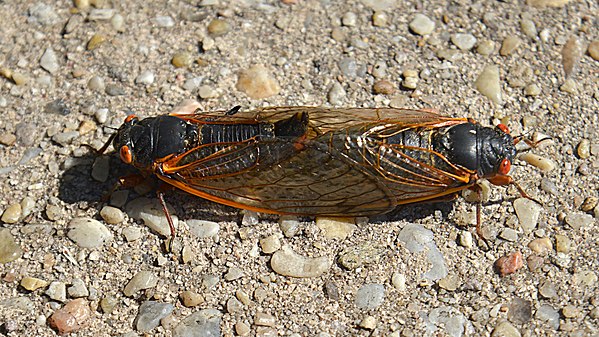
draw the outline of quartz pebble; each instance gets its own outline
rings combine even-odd
[[[138,198],[128,203],[126,207],[126,211],[129,216],[135,219],[139,219],[144,221],[144,225],[161,235],[168,237],[171,235],[170,227],[165,214],[158,200],[143,198]],[[175,228],[178,228],[179,219],[174,213],[174,211],[169,207],[169,212]]]
[[[261,65],[255,65],[240,72],[236,86],[237,90],[241,91],[253,99],[264,99],[275,95],[279,93],[281,89],[278,83],[265,66]]]
[[[222,19],[213,19],[209,24],[207,28],[210,35],[214,37],[224,35],[229,32],[231,28],[229,23],[226,21]]]
[[[217,236],[219,232],[220,228],[219,223],[211,221],[203,220],[192,219],[185,222],[189,228],[189,231],[195,236],[199,238],[208,238]]]
[[[13,224],[18,222],[21,217],[22,213],[22,207],[20,203],[13,203],[8,206],[4,211],[1,218],[0,219],[1,221],[7,224]]]
[[[87,84],[89,89],[100,92],[103,92],[105,89],[105,82],[103,78],[98,76],[95,76],[91,77]]]
[[[300,228],[300,224],[298,218],[295,216],[282,215],[284,216],[280,216],[279,221],[279,226],[284,236],[288,238],[294,237],[296,235]]]
[[[524,266],[523,260],[522,252],[515,252],[502,257],[498,259],[495,263],[495,267],[500,276],[506,276],[514,273]]]
[[[279,236],[275,234],[261,239],[260,241],[260,245],[262,249],[262,252],[266,254],[271,254],[275,252],[281,248],[281,244]]]
[[[46,287],[48,284],[48,282],[38,278],[30,277],[25,277],[21,280],[20,284],[23,288],[29,291],[34,291],[38,289]]]
[[[173,18],[169,16],[156,16],[152,21],[159,27],[165,28],[169,28],[174,26],[175,24],[175,22]]]
[[[421,35],[426,35],[432,33],[435,27],[435,22],[426,16],[422,14],[416,14],[412,20],[409,24],[410,30],[416,34]]]
[[[193,313],[183,319],[173,330],[173,336],[176,337],[199,336],[221,336],[221,327],[220,329],[222,313],[216,309],[204,309]]]
[[[499,52],[501,56],[507,56],[513,53],[519,46],[522,42],[522,40],[516,36],[512,35],[510,35],[503,40],[502,45]]]
[[[127,241],[128,242],[132,242],[140,239],[142,235],[141,229],[136,227],[125,227],[122,231],[122,233]]]
[[[66,300],[66,287],[65,283],[57,281],[52,281],[45,292],[45,294],[51,298],[51,299],[56,301],[63,302]]]
[[[569,253],[571,249],[572,242],[571,239],[566,236],[558,234],[555,235],[556,243],[556,251],[558,252],[565,253]]]
[[[148,332],[154,329],[160,324],[160,320],[169,315],[173,311],[174,307],[171,303],[164,303],[153,301],[146,301],[140,305],[139,310],[134,322],[137,331],[144,332]]]
[[[494,103],[500,105],[503,103],[501,90],[501,86],[499,80],[499,68],[496,66],[486,66],[479,75],[475,83],[476,89],[482,94],[488,98]]]
[[[385,286],[381,284],[367,284],[360,287],[356,293],[354,302],[357,307],[361,309],[371,310],[377,308],[384,303],[385,296]]]
[[[124,295],[130,297],[136,293],[141,290],[152,288],[157,285],[158,279],[155,274],[150,271],[140,271],[131,279],[125,287],[123,291]]]
[[[542,238],[540,238],[532,240],[528,245],[529,248],[533,251],[538,254],[546,254],[552,251],[553,247],[553,245],[550,239],[546,237]]]
[[[556,166],[555,162],[550,159],[528,152],[519,156],[518,158],[538,168],[543,172],[549,172],[553,170]]]
[[[325,256],[314,258],[310,258],[302,256],[293,251],[291,247],[287,245],[284,245],[281,250],[276,251],[272,256],[271,261],[271,268],[277,273],[281,275],[300,278],[309,277],[318,277],[327,271],[328,271],[332,264],[329,258]]]
[[[341,84],[335,81],[329,90],[327,96],[328,102],[332,105],[338,105],[342,104],[344,99],[346,95],[346,92]]]
[[[152,71],[146,70],[141,73],[136,77],[135,82],[135,83],[139,84],[150,85],[154,82],[155,75]]]
[[[454,274],[451,274],[439,280],[438,285],[445,290],[454,291],[460,286],[461,281],[459,276]]]
[[[491,337],[520,337],[521,335],[520,331],[513,325],[509,322],[507,321],[503,321],[496,325],[491,334]]]
[[[560,315],[558,311],[548,304],[542,304],[537,310],[535,314],[535,318],[543,322],[547,322],[550,327],[556,330],[559,326]]]
[[[367,330],[373,330],[376,328],[377,324],[377,319],[373,316],[368,315],[361,320],[359,324],[360,327]]]
[[[580,44],[576,36],[572,36],[564,45],[561,52],[562,58],[562,64],[564,71],[565,75],[567,78],[574,74],[582,53]]]
[[[408,224],[402,229],[398,235],[398,240],[412,253],[426,252],[426,258],[431,267],[428,271],[421,275],[425,279],[432,282],[435,282],[447,276],[448,274],[448,270],[443,256],[433,239],[433,232],[418,224]]]
[[[538,34],[537,27],[536,29],[536,25],[533,20],[527,19],[523,19],[520,23],[520,27],[523,33],[528,37],[532,39],[534,39]]]
[[[375,27],[384,27],[388,25],[389,21],[389,17],[387,13],[383,11],[375,11],[372,17],[372,22]]]
[[[316,226],[322,230],[325,238],[332,239],[336,239],[343,240],[352,235],[357,228],[355,224],[355,218],[328,217],[316,217]]]
[[[565,217],[565,222],[574,229],[577,230],[587,227],[594,223],[594,221],[593,216],[589,214],[579,213],[570,213]]]
[[[118,303],[118,299],[113,296],[110,295],[105,297],[100,301],[100,306],[103,312],[108,314],[112,312]]]
[[[588,139],[582,139],[578,145],[577,148],[577,153],[580,158],[583,159],[589,158],[591,154],[590,147],[591,149],[590,142]]]
[[[88,303],[85,299],[76,299],[66,304],[65,306],[56,311],[49,317],[47,321],[50,326],[58,331],[58,333],[62,335],[79,330],[89,324],[89,319],[92,315],[92,313]]]
[[[181,300],[184,306],[187,307],[194,307],[199,305],[205,302],[205,300],[203,296],[195,292],[191,291],[183,291],[180,295]]]
[[[89,296],[89,291],[86,286],[83,280],[79,278],[74,278],[71,283],[73,284],[67,289],[67,291],[70,297],[74,298],[85,297]]]
[[[271,326],[269,327],[275,326],[276,322],[276,318],[272,315],[261,312],[257,312],[254,318],[254,324],[258,326]]]
[[[539,292],[543,298],[553,298],[557,297],[557,292],[553,283],[549,281],[545,281],[539,288]]]
[[[540,213],[543,207],[531,200],[526,198],[519,198],[514,201],[513,205],[521,227],[525,233],[530,233],[537,227]]]
[[[54,50],[50,47],[48,47],[45,51],[40,60],[40,66],[45,70],[52,74],[54,74],[59,70],[60,66],[58,62],[58,58]]]
[[[471,232],[467,231],[461,231],[460,233],[459,240],[459,244],[464,247],[468,248],[472,248],[473,246],[473,237]]]
[[[100,215],[106,223],[111,224],[116,224],[120,223],[124,221],[124,214],[120,209],[110,206],[104,206],[100,212]]]
[[[595,40],[590,43],[588,47],[588,53],[595,61],[599,61],[599,40]]]
[[[451,35],[451,39],[452,43],[458,47],[459,49],[463,51],[467,51],[473,48],[478,40],[471,34],[459,33]]]
[[[339,255],[338,261],[340,265],[349,270],[354,270],[365,265],[378,263],[383,252],[383,249],[368,242],[366,242],[360,245],[353,245],[345,247]]]
[[[177,68],[185,68],[189,67],[193,64],[194,60],[194,56],[191,53],[187,52],[182,52],[175,54],[171,60],[171,64]]]
[[[75,218],[69,222],[69,231],[66,235],[81,248],[96,248],[101,246],[112,239],[112,234],[103,224],[96,220],[89,218]]]

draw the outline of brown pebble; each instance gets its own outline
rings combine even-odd
[[[5,146],[10,146],[14,144],[16,141],[16,137],[14,134],[10,133],[2,133],[4,134],[0,134],[0,144],[7,145]]]
[[[395,85],[389,81],[387,80],[380,80],[376,82],[375,82],[373,86],[373,90],[375,94],[380,94],[389,95],[394,93],[395,91]]]
[[[581,210],[587,212],[588,212],[592,210],[598,205],[599,201],[599,199],[596,197],[587,197],[584,201],[581,206]]]
[[[48,319],[48,323],[52,328],[57,330],[60,335],[76,331],[86,326],[90,322],[88,321],[92,314],[87,300],[80,298],[68,303],[63,307],[52,314]]]
[[[191,291],[184,291],[180,294],[180,298],[182,302],[185,307],[194,307],[205,302],[205,300],[203,296],[195,292]]]
[[[207,28],[208,31],[211,36],[220,36],[226,34],[230,29],[230,25],[227,21],[220,19],[213,19],[209,24]]]
[[[581,54],[580,45],[577,38],[574,36],[572,36],[563,47],[561,52],[562,58],[562,64],[566,77],[570,77],[576,69],[577,64],[578,65]]]
[[[504,276],[515,273],[518,270],[524,266],[523,257],[522,253],[518,251],[502,257],[497,260],[495,264],[495,267],[500,276]]]
[[[92,38],[88,41],[86,49],[91,51],[95,49],[105,42],[106,42],[107,39],[106,36],[105,36],[101,34],[96,34],[92,36]]]
[[[599,61],[599,40],[597,40],[591,42],[588,47],[588,53],[594,60]]]
[[[533,272],[537,271],[539,269],[543,266],[544,262],[544,258],[534,255],[532,255],[527,258],[527,265],[529,270]]]

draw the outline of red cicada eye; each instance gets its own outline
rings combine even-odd
[[[499,174],[506,175],[508,174],[511,168],[511,162],[508,158],[504,158],[500,164],[500,166],[498,172]]]
[[[136,115],[132,114],[130,115],[129,115],[126,117],[124,122],[127,123],[131,122],[131,120],[136,119]]]
[[[131,149],[127,146],[125,145],[120,148],[120,152],[119,152],[121,160],[125,163],[127,164],[131,164],[133,160],[132,155]]]
[[[497,127],[498,128],[502,131],[507,134],[510,134],[509,128],[504,124],[498,124]]]

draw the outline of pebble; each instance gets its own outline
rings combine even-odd
[[[111,19],[111,24],[114,30],[118,32],[124,32],[126,27],[125,24],[124,26],[125,21],[124,17],[119,13],[116,13]]]
[[[385,297],[385,286],[381,284],[373,284],[375,283],[363,285],[356,293],[354,303],[360,309],[370,310],[378,308],[379,306],[383,304]]]
[[[121,87],[115,84],[108,84],[105,89],[105,93],[109,95],[110,96],[122,96],[126,94],[125,90]]]
[[[89,291],[86,286],[84,282],[81,278],[74,278],[71,283],[72,284],[67,290],[68,293],[70,297],[74,298],[85,297],[89,296]]]
[[[553,249],[553,245],[550,239],[546,237],[542,238],[538,238],[531,241],[528,245],[529,248],[533,251],[538,254],[546,254],[550,253]]]
[[[95,76],[91,77],[87,84],[89,89],[100,92],[103,92],[105,89],[105,82],[103,78],[98,76]]]
[[[417,77],[405,77],[401,84],[403,88],[413,90],[417,88],[418,82],[419,81]]]
[[[267,326],[271,327],[275,326],[276,322],[276,320],[275,316],[261,312],[257,312],[254,318],[254,324],[258,326]]]
[[[183,263],[186,264],[190,263],[195,257],[195,254],[193,250],[190,245],[185,244],[182,249],[181,254],[181,258]]]
[[[432,33],[435,27],[435,22],[426,16],[422,14],[416,14],[412,20],[409,24],[410,30],[416,34],[421,35],[426,35]]]
[[[193,313],[184,318],[173,330],[173,337],[204,336],[221,336],[221,327],[220,329],[222,313],[216,309],[204,309]]]
[[[372,22],[375,27],[384,27],[388,25],[389,21],[389,17],[387,13],[383,11],[375,11],[373,15],[372,16]]]
[[[138,84],[150,85],[154,82],[155,76],[153,72],[148,70],[145,70],[136,77],[135,82]]]
[[[378,263],[382,254],[384,250],[380,247],[374,245],[370,242],[366,242],[362,244],[355,246],[354,245],[346,247],[343,250],[339,255],[338,262],[340,265],[349,270],[354,270],[368,264],[374,264]]]
[[[570,213],[565,217],[565,222],[574,229],[577,230],[587,227],[594,223],[594,220],[592,215],[583,213]]]
[[[526,323],[530,321],[532,317],[532,302],[518,297],[515,297],[510,304],[508,310],[508,314],[507,316],[510,321],[518,324],[522,324]]]
[[[576,272],[575,272],[572,278],[572,282],[577,285],[580,286],[593,287],[597,285],[598,277],[595,272],[596,271],[588,270],[580,270]]]
[[[588,53],[595,61],[599,61],[599,40],[595,40],[590,43],[588,47]]]
[[[534,154],[530,152],[522,153],[518,158],[538,168],[543,172],[549,172],[555,169],[556,165],[554,161],[550,159]]]
[[[171,60],[171,64],[177,68],[187,68],[189,67],[193,64],[194,60],[194,56],[190,53],[185,51],[184,52],[180,52],[175,54]]]
[[[220,229],[220,225],[216,222],[204,220],[191,219],[186,222],[187,225],[191,234],[199,238],[205,238],[216,237]]]
[[[500,233],[499,237],[507,241],[512,242],[516,242],[518,239],[518,233],[514,229],[508,228],[504,228]]]
[[[88,42],[86,46],[87,50],[91,51],[98,48],[101,45],[107,41],[107,37],[105,35],[96,33],[92,36]]]
[[[182,87],[186,90],[189,91],[193,91],[199,88],[204,79],[203,77],[192,77],[194,78],[190,78],[185,81]]]
[[[388,67],[386,62],[381,60],[378,60],[374,65],[372,69],[372,75],[376,78],[382,78],[386,76],[387,70]]]
[[[474,335],[473,326],[463,314],[454,308],[447,306],[442,306],[432,309],[428,316],[429,326],[440,328],[443,332],[436,332],[432,335],[440,335],[454,337],[458,337]]]
[[[433,232],[418,224],[408,224],[402,229],[398,235],[398,240],[412,253],[418,253],[426,251],[426,260],[430,263],[431,267],[428,271],[421,275],[425,279],[432,282],[435,282],[447,276],[448,274],[448,270],[443,255],[435,243],[433,237]]]
[[[87,300],[83,299],[76,299],[71,301],[61,308],[56,311],[48,318],[47,322],[52,328],[57,330],[60,335],[62,335],[76,331],[88,325],[92,313]]]
[[[302,278],[307,277],[319,277],[330,269],[332,263],[327,256],[315,258],[310,258],[302,256],[294,252],[290,246],[284,245],[281,249],[275,252],[272,256],[270,264],[273,270],[280,275]]]
[[[522,253],[518,251],[514,253],[509,254],[498,259],[495,263],[495,267],[500,276],[506,276],[514,273],[524,266]]]
[[[350,78],[348,79],[353,79],[357,77],[358,71],[358,65],[355,59],[350,57],[344,57],[346,58],[342,58],[338,63],[338,66],[343,76]]]
[[[250,327],[246,324],[243,322],[236,322],[235,325],[235,332],[240,336],[244,336],[248,335],[251,331]]]
[[[557,297],[557,292],[554,284],[550,281],[546,281],[540,286],[539,290],[539,294],[540,293],[542,297],[549,299]]]
[[[403,292],[407,289],[406,282],[406,277],[403,273],[394,272],[391,279],[392,284],[398,291]]]
[[[562,308],[562,313],[565,318],[574,318],[580,315],[581,310],[572,305],[566,305],[566,306]]]
[[[112,240],[112,234],[103,224],[96,220],[89,218],[83,217],[81,218],[75,218],[70,221],[67,236],[81,248],[96,248],[101,246],[106,242]]]
[[[122,231],[122,233],[127,241],[128,242],[130,242],[138,240],[142,237],[142,233],[140,228],[134,227],[125,227]]]
[[[519,221],[521,227],[525,233],[530,233],[537,227],[542,206],[531,200],[526,198],[517,198],[513,203],[514,208]]]
[[[195,292],[191,291],[184,291],[180,294],[180,298],[182,302],[182,304],[186,307],[194,307],[199,305],[205,302],[205,300],[203,296]]]
[[[62,210],[56,205],[48,204],[45,210],[45,214],[48,219],[48,220],[55,221],[60,219],[62,215]]]
[[[477,90],[482,94],[491,100],[494,104],[500,105],[503,103],[502,99],[501,86],[499,80],[499,68],[496,66],[492,66],[490,65],[485,67],[479,75],[475,83]]]
[[[495,42],[491,40],[483,40],[478,44],[477,49],[477,51],[479,54],[487,56],[491,54],[495,49]]]
[[[346,40],[347,39],[347,35],[346,28],[342,27],[335,27],[331,32],[331,38],[336,41],[338,42],[342,42]]]
[[[578,145],[577,148],[577,152],[578,156],[582,159],[586,159],[590,157],[591,153],[590,148],[591,147],[590,142],[588,139],[582,139]]]
[[[159,326],[160,320],[169,315],[170,315],[174,308],[172,304],[168,303],[164,303],[153,301],[146,301],[139,306],[139,310],[134,322],[137,331],[144,332],[148,332]]]
[[[159,27],[165,28],[169,28],[174,26],[175,24],[175,22],[173,18],[169,16],[156,16],[152,21]]]
[[[155,287],[157,285],[158,279],[155,274],[150,271],[140,271],[128,282],[123,291],[126,297],[130,297],[137,293],[138,291]]]
[[[52,135],[52,140],[57,143],[64,147],[70,144],[81,135],[79,133],[78,131],[65,131],[67,132],[62,132],[54,135],[53,137]]]
[[[255,65],[240,72],[236,86],[237,90],[242,91],[252,99],[264,99],[275,95],[279,93],[281,89],[277,81],[264,65]]]
[[[227,272],[224,276],[225,280],[229,281],[233,281],[242,277],[243,276],[243,272],[240,268],[234,267],[230,267]]]
[[[92,168],[91,175],[94,180],[101,182],[105,182],[108,178],[110,170],[110,157],[106,155],[101,155],[96,157],[93,164],[92,163]]]
[[[124,213],[119,209],[115,207],[109,206],[104,206],[100,212],[100,215],[105,222],[109,224],[116,224],[120,223],[124,221]]]
[[[542,267],[546,260],[542,257],[534,255],[532,255],[527,257],[527,265],[528,269],[532,272],[534,272],[538,270]]]
[[[576,36],[572,36],[564,45],[561,52],[562,60],[562,64],[566,78],[568,78],[575,73],[577,67],[582,53],[580,44]]]
[[[243,312],[243,305],[237,298],[233,297],[232,297],[227,300],[226,306],[226,310],[228,313],[233,315],[238,314]]]
[[[503,321],[496,325],[491,334],[491,337],[520,337],[521,335],[520,331],[513,325],[509,322],[507,321]]]
[[[522,40],[518,37],[514,35],[510,35],[504,39],[502,43],[502,45],[499,52],[501,56],[507,56],[513,53],[519,46],[522,42]]]
[[[467,248],[471,249],[473,246],[473,237],[471,232],[467,231],[461,231],[459,237],[459,244],[464,247]]]
[[[373,92],[376,94],[393,95],[391,94],[395,93],[396,89],[395,85],[391,82],[387,80],[379,80],[374,83],[373,88]]]
[[[115,9],[111,8],[93,8],[90,12],[87,18],[88,20],[93,21],[101,21],[110,20],[113,16],[115,12]]]
[[[286,238],[290,238],[295,236],[298,232],[300,228],[300,223],[297,217],[298,216],[294,216],[284,215],[279,217],[279,226],[283,234]]]
[[[10,133],[3,133],[1,134],[0,135],[0,144],[7,145],[5,146],[10,146],[14,144],[16,141],[16,137],[14,134]]]
[[[327,99],[330,104],[334,106],[337,106],[342,104],[346,96],[346,92],[341,84],[337,82],[334,82],[327,94]]]
[[[574,79],[570,78],[567,78],[564,83],[560,86],[560,90],[565,92],[573,94],[577,94],[578,90],[578,86]]]
[[[451,39],[452,43],[457,46],[460,50],[465,51],[472,49],[475,45],[477,41],[477,40],[472,34],[462,33],[452,34]]]
[[[58,281],[52,281],[45,292],[45,294],[51,298],[53,300],[57,301],[62,302],[66,301],[66,287],[65,283]]]
[[[20,203],[13,203],[8,206],[4,211],[1,218],[0,219],[1,221],[7,224],[13,224],[18,222],[21,217],[22,213],[22,207]]]
[[[203,85],[199,87],[198,94],[202,99],[206,99],[218,97],[218,91],[213,89],[212,86],[208,85]]]
[[[369,316],[366,316],[360,321],[359,326],[364,329],[369,330],[373,330],[376,328],[377,324],[377,319],[373,316],[367,315]]]
[[[52,74],[54,74],[59,70],[60,66],[58,62],[58,58],[54,50],[50,47],[48,47],[45,51],[40,60],[40,66],[47,71]]]
[[[351,12],[348,12],[344,14],[341,19],[343,25],[346,26],[355,26],[357,22],[357,16],[355,13]]]
[[[140,219],[144,221],[144,225],[161,235],[166,237],[170,237],[171,233],[169,224],[161,205],[157,199],[150,199],[141,197],[143,198],[138,198],[128,203],[126,207],[126,213],[131,217],[135,219]],[[169,206],[169,212],[175,228],[178,228],[178,218]]]
[[[527,19],[522,19],[520,22],[520,27],[523,33],[528,37],[532,39],[536,38],[538,34],[538,29],[537,31],[536,25],[533,20]]]
[[[537,310],[535,314],[535,318],[543,322],[547,322],[550,327],[556,330],[559,326],[560,315],[558,311],[548,304],[542,304]]]
[[[438,285],[442,288],[449,291],[454,291],[461,285],[461,281],[459,276],[454,274],[451,274],[439,280]]]
[[[526,96],[539,96],[537,95],[541,94],[541,89],[538,85],[533,83],[534,84],[529,84],[525,87],[524,92]]]
[[[556,251],[562,253],[569,253],[571,249],[572,243],[571,239],[566,236],[558,234],[555,235],[556,243]]]
[[[214,37],[221,36],[227,34],[231,29],[230,24],[226,21],[222,19],[213,19],[209,24],[207,28],[209,34]]]
[[[263,253],[266,254],[271,254],[277,251],[281,248],[281,244],[279,236],[280,235],[274,234],[267,237],[260,239],[260,245]]]
[[[352,235],[357,228],[355,224],[355,218],[329,217],[316,217],[316,226],[321,229],[325,238],[330,239],[335,239],[344,240],[348,237]]]
[[[41,288],[45,288],[48,284],[48,282],[44,280],[38,278],[30,277],[25,277],[20,281],[20,285],[25,289],[29,291],[34,291]]]
[[[118,303],[118,301],[116,297],[110,295],[105,297],[100,301],[100,308],[101,306],[103,312],[109,314],[112,312]]]

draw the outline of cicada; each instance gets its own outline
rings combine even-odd
[[[322,216],[367,216],[389,212],[399,205],[449,199],[465,189],[476,189],[478,180],[484,178],[496,185],[515,184],[522,195],[527,196],[508,174],[516,154],[515,141],[504,126],[486,128],[470,119],[445,117],[433,111],[387,108],[270,107],[245,112],[236,107],[229,111],[158,116],[140,119],[130,114],[112,138],[114,147],[119,153],[122,161],[137,168],[145,175],[154,175],[165,183],[196,196],[222,204],[253,211],[276,214]]]

